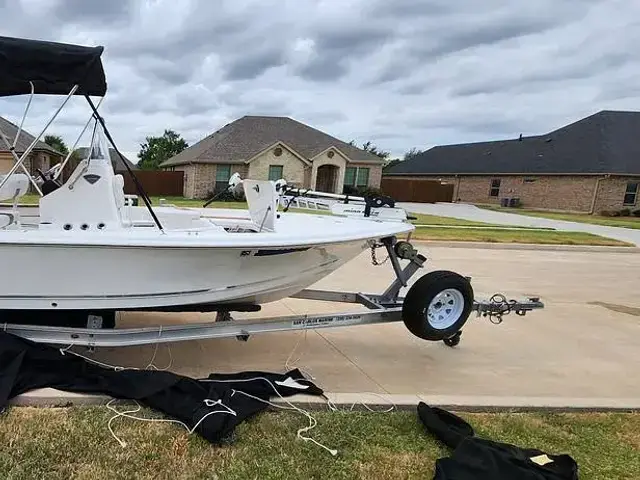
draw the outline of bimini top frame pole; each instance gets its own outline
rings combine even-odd
[[[33,82],[30,82],[31,88],[31,93],[24,112],[17,132],[15,136],[12,144],[9,144],[8,138],[0,128],[0,136],[5,144],[9,149],[15,161],[20,160],[15,150],[18,140],[22,132],[22,129],[34,95],[34,87]],[[29,173],[23,163],[21,166],[21,170],[26,174],[34,188],[35,188],[40,195],[42,195],[42,192],[37,184],[33,178]]]
[[[78,144],[80,140],[86,131],[89,126],[95,118],[92,114],[76,139],[73,145],[69,150],[69,152],[63,161],[58,165],[60,165],[54,175],[53,180],[57,180],[62,174],[65,167],[70,159]],[[101,97],[99,101],[96,106],[96,110],[99,109],[105,97]]]
[[[100,58],[104,47],[88,47],[76,45],[0,36],[0,97],[37,93],[47,95],[66,95],[66,99],[42,131],[0,183],[0,189],[22,164],[47,129],[73,95],[84,95],[92,110],[93,115],[102,126],[108,139],[118,154],[121,155],[90,97],[93,96],[104,97],[107,89],[105,75]],[[158,228],[163,231],[162,225],[154,212],[149,199],[134,173],[125,162],[126,167]]]
[[[39,134],[22,154],[0,183],[0,189],[8,180],[23,163],[52,123],[62,110],[68,101],[75,93],[78,89],[78,85],[74,85],[63,102]],[[31,178],[29,174],[29,178]]]
[[[151,205],[151,201],[144,190],[138,179],[126,161],[122,161],[134,182],[137,190],[144,202],[154,221],[160,230],[164,232],[163,228]],[[96,107],[88,95],[86,95],[85,98],[92,109],[95,117],[102,127],[106,136],[118,155],[122,158],[124,158],[115,143],[103,119],[99,114]]]

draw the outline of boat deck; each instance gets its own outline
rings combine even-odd
[[[387,222],[371,219],[300,213],[296,212],[280,212],[275,222],[275,231],[261,231],[251,220],[248,210],[235,209],[193,208],[162,206],[153,208],[164,226],[164,232],[159,231],[144,207],[130,207],[134,221],[132,227],[120,230],[99,230],[95,229],[66,231],[43,228],[39,228],[38,206],[19,207],[20,225],[0,230],[0,243],[88,245],[191,247],[245,247],[249,248],[269,246],[296,246],[330,244],[408,234],[415,228],[409,223]],[[0,213],[11,213],[13,208],[0,208]]]

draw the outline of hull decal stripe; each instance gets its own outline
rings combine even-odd
[[[259,250],[257,251],[254,256],[267,256],[287,254],[297,252],[301,252],[306,251],[310,249],[310,247],[305,247],[301,248],[297,248],[275,249],[271,249],[265,250],[267,249]]]

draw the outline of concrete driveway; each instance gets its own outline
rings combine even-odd
[[[230,372],[244,370],[267,370],[278,371],[297,366],[310,373],[327,392],[356,393],[351,398],[362,398],[362,392],[403,395],[410,405],[420,397],[433,402],[435,398],[462,404],[501,403],[513,404],[524,399],[541,399],[540,403],[575,403],[581,399],[595,405],[640,400],[638,369],[640,362],[640,299],[638,292],[640,273],[640,255],[633,253],[581,252],[429,247],[423,244],[420,250],[429,257],[428,269],[449,269],[472,277],[477,298],[500,292],[509,296],[540,295],[547,307],[523,317],[507,316],[502,325],[493,325],[488,320],[474,317],[469,320],[459,347],[453,348],[413,337],[401,323],[372,326],[349,327],[303,332],[273,333],[254,336],[246,343],[231,339],[192,341],[159,346],[154,363],[157,367],[199,377],[212,372]],[[371,266],[367,252],[316,285],[321,288],[380,292],[394,276],[388,266]],[[96,359],[124,366],[146,367],[153,355],[153,346],[116,349],[100,349],[94,354]],[[262,316],[345,310],[343,305],[288,299],[265,307]],[[207,314],[123,314],[118,323],[129,326],[157,323],[205,321]]]
[[[399,206],[410,212],[434,215],[504,225],[510,225],[532,227],[545,227],[565,231],[573,231],[586,232],[631,243],[640,246],[640,229],[630,229],[548,219],[482,209],[470,204],[438,203],[434,204],[399,202]]]

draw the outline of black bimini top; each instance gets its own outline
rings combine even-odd
[[[27,94],[31,93],[30,81],[34,84],[34,94],[57,95],[68,95],[74,85],[79,85],[75,95],[105,96],[106,90],[106,80],[100,56],[105,48],[101,47],[90,47],[52,42],[5,37],[0,36],[0,97]]]

